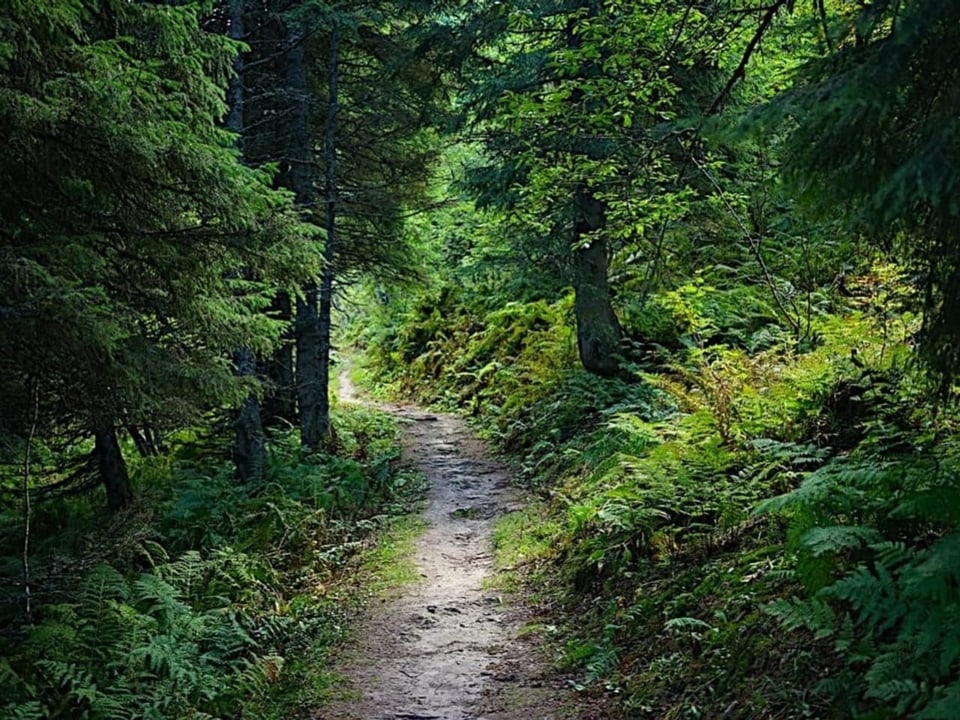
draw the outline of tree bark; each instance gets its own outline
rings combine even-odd
[[[251,392],[243,401],[235,417],[235,435],[234,458],[238,480],[248,484],[262,484],[265,461],[265,439],[258,397]],[[242,150],[244,100],[243,81],[243,58],[238,54],[235,63],[236,75],[232,78],[228,89],[229,113],[227,119],[227,127],[239,135]],[[242,378],[255,376],[257,363],[250,348],[238,348],[234,354],[235,373]],[[239,40],[243,38],[243,0],[231,0],[229,37]]]
[[[310,119],[309,90],[307,82],[306,56],[301,28],[287,28],[286,81],[291,103],[287,154],[289,166],[288,180],[298,205],[307,216],[315,209],[315,197],[313,186],[313,161]],[[297,298],[295,330],[296,350],[296,382],[301,442],[306,450],[317,450],[321,440],[321,404],[320,334],[318,316],[318,289],[315,283],[309,283],[302,290],[302,295]]]
[[[126,464],[121,451],[115,427],[111,425],[105,425],[94,432],[95,439],[94,456],[106,493],[107,503],[110,510],[117,511],[127,506],[133,497],[133,491]]]
[[[142,429],[134,425],[128,425],[124,428],[134,442],[140,456],[144,458],[158,456],[161,452],[154,442],[153,436],[149,429]]]
[[[297,419],[293,345],[294,335],[287,330],[282,338],[280,347],[263,364],[261,373],[268,381],[268,390],[263,402],[262,411],[265,424],[269,425],[281,420],[292,425],[296,423]],[[275,297],[271,305],[271,315],[281,320],[288,326],[293,322],[292,302],[289,294],[282,290]]]
[[[339,29],[335,23],[331,30],[329,51],[328,99],[325,136],[326,236],[324,251],[324,264],[319,301],[319,391],[320,395],[319,414],[320,432],[325,441],[329,437],[331,427],[329,393],[331,352],[332,302],[336,248],[336,215],[338,196],[336,166],[336,132],[339,97],[338,92],[339,68]]]
[[[612,376],[619,371],[618,356],[622,334],[620,325],[611,303],[608,270],[607,248],[602,232],[606,224],[605,206],[584,184],[580,183],[575,191],[575,215],[573,235],[575,286],[575,310],[579,354],[583,367],[590,372],[604,376]]]
[[[301,443],[308,450],[318,449],[321,434],[319,420],[320,402],[319,381],[319,334],[317,304],[318,294],[316,285],[311,283],[303,291],[303,297],[297,299],[296,332],[296,383]]]
[[[235,437],[234,460],[239,481],[252,485],[259,485],[264,481],[265,452],[266,439],[263,429],[258,397],[251,392],[243,401],[235,419]],[[255,359],[249,349],[241,348],[236,351],[234,358],[237,374],[242,377],[254,376],[255,370]]]

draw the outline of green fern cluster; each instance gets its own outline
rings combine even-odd
[[[0,667],[0,694],[10,700],[3,709],[4,716],[87,719],[201,717],[236,717],[244,700],[268,691],[268,680],[256,643],[245,626],[246,619],[223,598],[218,605],[199,610],[185,600],[191,585],[211,570],[209,564],[193,553],[171,563],[166,563],[131,579],[106,563],[92,569],[77,588],[72,601],[41,608],[42,621],[31,629]]]
[[[87,549],[81,559],[46,529],[56,514],[51,503],[33,529],[48,536],[32,558],[35,577],[43,578],[55,561],[65,566],[70,581],[37,585],[31,622],[23,626],[21,616],[0,614],[0,718],[133,719],[285,717],[284,703],[315,702],[306,658],[320,657],[343,637],[349,605],[324,595],[365,544],[367,536],[409,505],[417,485],[396,469],[398,424],[381,413],[343,408],[335,412],[337,451],[302,459],[296,438],[276,438],[265,483],[254,492],[235,481],[229,468],[211,449],[211,442],[187,437],[168,459],[146,461],[134,472],[144,501],[141,513],[106,529],[88,526],[64,536],[73,543],[79,532]],[[15,527],[12,523],[9,557],[10,577],[19,577]],[[89,558],[102,560],[90,569]]]
[[[960,717],[960,598],[960,448],[951,442],[899,456],[865,451],[835,460],[809,476],[797,490],[764,503],[760,510],[786,512],[792,515],[799,573],[814,594],[808,599],[781,600],[771,610],[789,628],[806,627],[820,637],[833,637],[837,653],[845,660],[847,671],[824,685],[854,717],[907,717],[925,720],[945,720]]]

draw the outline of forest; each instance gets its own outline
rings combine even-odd
[[[547,658],[546,681],[571,692],[569,718],[959,719],[960,702],[960,2],[934,0],[6,0],[0,14],[0,454],[0,720],[321,718],[339,683],[335,659],[379,596],[417,580],[408,564],[428,483],[403,450],[406,422],[389,402],[462,417],[509,465],[524,504],[495,513],[492,539],[498,586],[529,618],[525,629]],[[355,382],[367,401],[345,400]]]

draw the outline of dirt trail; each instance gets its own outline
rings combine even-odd
[[[430,488],[423,517],[428,527],[416,545],[415,557],[422,581],[372,611],[339,668],[350,684],[344,698],[318,712],[319,720],[562,720],[576,718],[565,702],[565,690],[542,676],[543,660],[530,640],[519,638],[520,613],[506,605],[498,592],[483,587],[493,573],[491,539],[493,518],[519,506],[509,488],[509,470],[492,458],[482,443],[455,417],[430,413],[411,407],[388,407],[404,424],[404,460],[426,474]],[[342,378],[339,392],[343,401],[354,399],[352,386]]]

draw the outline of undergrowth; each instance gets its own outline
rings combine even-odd
[[[134,473],[140,496],[138,506],[103,526],[106,519],[85,497],[50,501],[37,512],[33,533],[45,539],[32,550],[32,613],[24,616],[23,589],[5,582],[0,657],[0,716],[7,718],[286,718],[304,715],[321,702],[333,680],[324,669],[324,658],[345,636],[362,593],[344,583],[346,569],[369,577],[385,544],[376,538],[409,537],[414,528],[398,533],[399,523],[422,489],[418,477],[398,467],[397,427],[392,419],[364,408],[341,409],[335,416],[337,446],[328,453],[302,458],[294,436],[274,438],[264,485],[248,488],[236,483],[218,441],[185,434],[169,456],[141,461]],[[2,513],[2,545],[7,578],[18,578],[17,548],[22,530],[16,506]],[[395,572],[380,585],[402,580]]]
[[[502,519],[497,535],[499,557],[512,583],[525,582],[547,614],[558,662],[582,692],[606,699],[611,717],[690,718],[954,718],[960,716],[960,643],[950,620],[958,610],[956,419],[951,410],[935,402],[925,375],[912,360],[917,318],[870,295],[841,311],[815,308],[804,338],[792,338],[743,286],[729,292],[697,282],[656,297],[629,319],[626,334],[644,339],[628,348],[619,377],[603,379],[577,369],[569,299],[512,304],[496,312],[471,312],[480,303],[448,290],[428,296],[357,335],[367,350],[367,374],[390,384],[395,392],[458,409],[522,462],[527,483],[541,495],[537,510]]]

